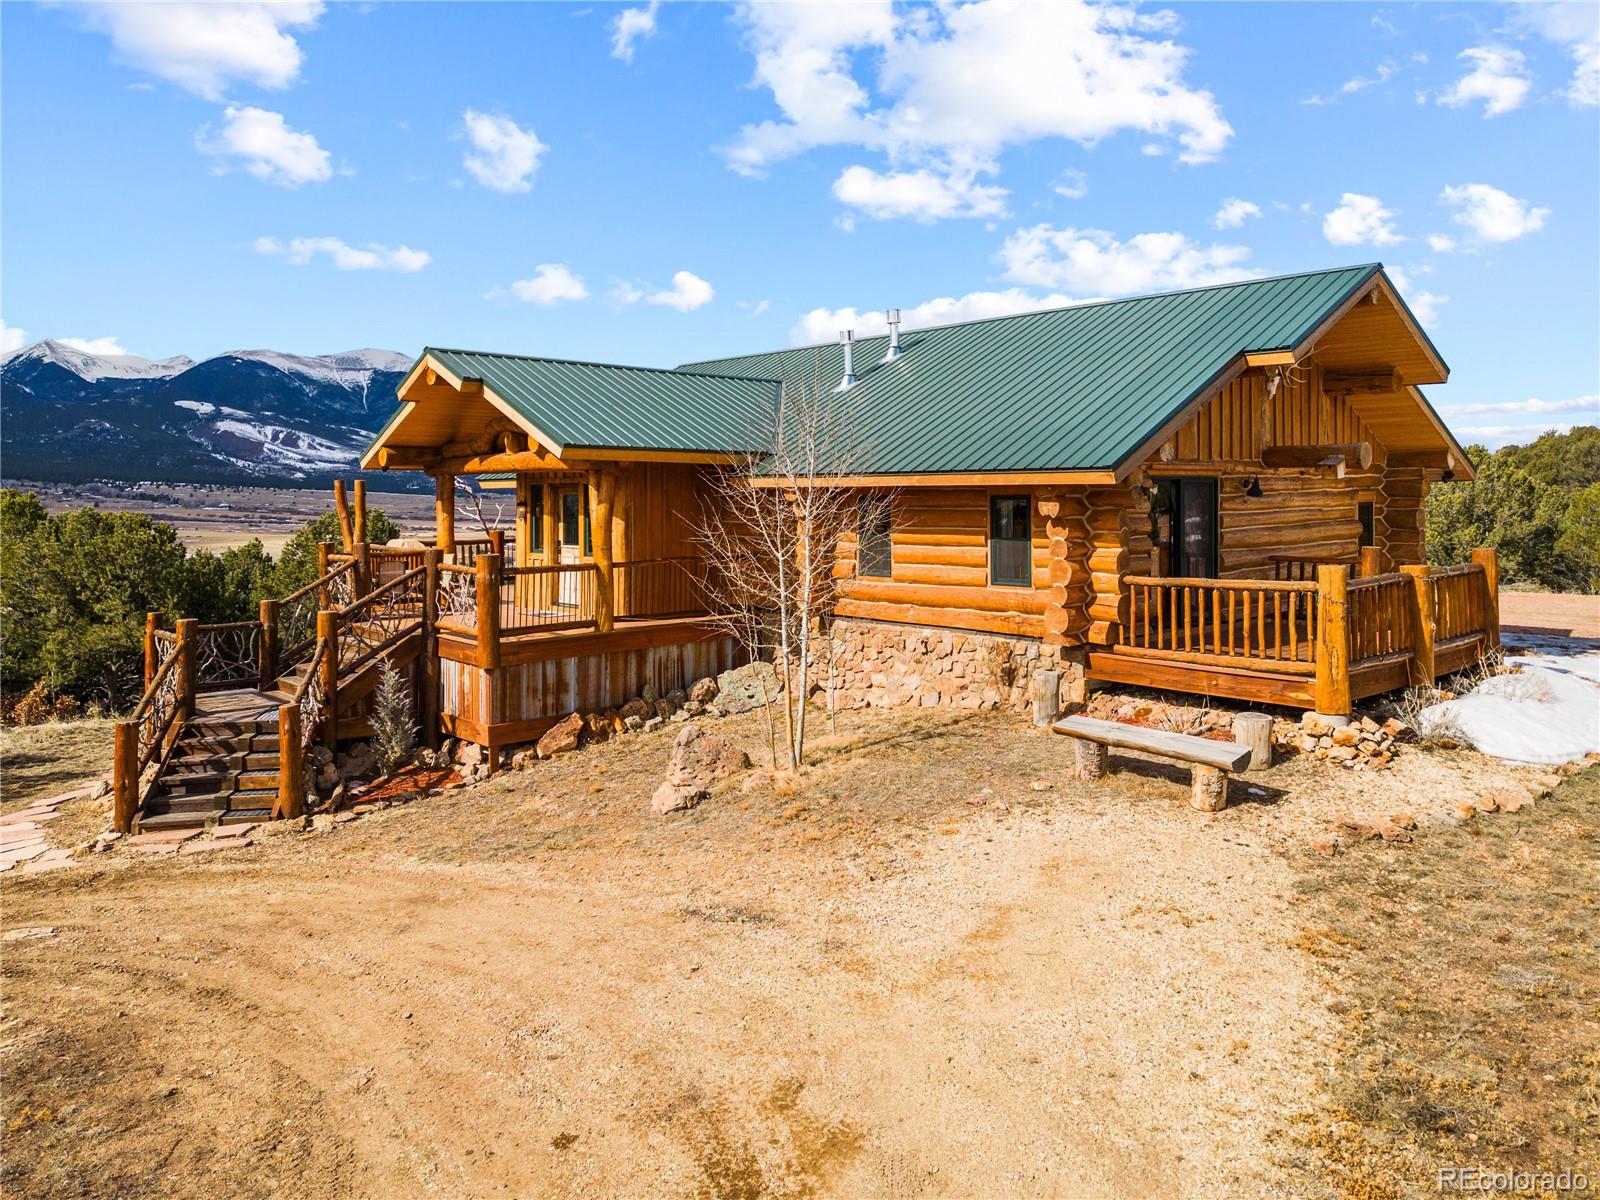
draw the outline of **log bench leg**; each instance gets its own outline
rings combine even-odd
[[[1072,738],[1076,778],[1083,780],[1095,780],[1103,778],[1109,772],[1109,752],[1107,746],[1087,739]]]
[[[1212,812],[1223,810],[1226,805],[1229,774],[1226,770],[1196,763],[1192,768],[1191,806],[1196,810]]]

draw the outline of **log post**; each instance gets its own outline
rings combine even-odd
[[[116,830],[125,834],[131,831],[138,805],[139,771],[139,746],[138,723],[133,721],[120,721],[115,725],[113,775],[113,823]]]
[[[1366,578],[1382,574],[1382,552],[1377,546],[1368,546],[1360,548],[1359,577]]]
[[[1486,591],[1485,616],[1487,625],[1485,643],[1485,649],[1498,650],[1501,646],[1498,592],[1498,571],[1497,550],[1493,548],[1478,548],[1471,551],[1471,562],[1483,566]]]
[[[279,757],[280,765],[278,793],[273,815],[279,818],[295,818],[302,815],[304,800],[304,759],[300,713],[297,704],[281,705],[278,712]]]
[[[1192,766],[1190,804],[1195,810],[1211,812],[1221,811],[1226,807],[1229,772],[1216,767],[1197,763]]]
[[[440,737],[440,664],[437,629],[437,604],[439,569],[442,552],[435,547],[424,551],[424,608],[420,664],[419,719],[424,744],[431,749],[438,749]]]
[[[598,468],[589,472],[589,513],[593,559],[596,577],[595,598],[595,628],[602,633],[611,631],[614,623],[614,587],[611,516],[615,490],[615,472]]]
[[[325,648],[321,666],[322,684],[326,714],[323,724],[322,737],[323,743],[331,750],[336,746],[338,737],[338,714],[337,691],[339,656],[337,613],[324,609],[318,613],[317,626],[318,640]]]
[[[148,690],[160,661],[155,634],[160,627],[163,617],[162,612],[147,612],[144,636],[144,689]]]
[[[265,599],[260,602],[259,609],[260,636],[259,647],[259,686],[262,691],[270,690],[275,684],[278,676],[279,640],[279,615],[280,601],[276,599]]]
[[[477,665],[484,670],[499,667],[500,651],[500,605],[501,559],[498,554],[480,554],[476,562],[476,607]]]
[[[489,531],[490,550],[504,561],[506,557],[505,552],[505,531],[498,529]]]
[[[435,516],[436,528],[435,545],[448,556],[453,554],[455,547],[455,475],[447,473],[441,473],[435,476]]]
[[[1351,708],[1351,689],[1349,671],[1349,614],[1347,596],[1349,566],[1344,564],[1319,564],[1317,568],[1318,629],[1315,692],[1316,712],[1335,724],[1347,724]]]
[[[1057,670],[1036,670],[1032,677],[1033,724],[1037,727],[1048,727],[1055,719],[1060,709],[1060,692],[1061,672]]]
[[[355,540],[353,524],[349,505],[346,494],[346,487],[343,479],[336,479],[333,484],[334,501],[340,531],[343,553],[353,553]]]
[[[1249,771],[1265,770],[1272,765],[1273,747],[1272,737],[1273,719],[1268,713],[1246,713],[1237,714],[1232,725],[1235,742],[1250,749],[1251,757],[1245,769]]]
[[[353,537],[355,545],[361,545],[367,542],[366,484],[364,480],[358,479],[353,482]]]
[[[371,573],[370,548],[365,542],[355,542],[353,552],[355,561],[352,585],[352,596],[358,600],[372,590],[374,582]]]
[[[176,621],[177,647],[178,658],[175,666],[177,677],[178,721],[188,719],[194,713],[196,690],[196,649],[198,620],[191,618],[186,618]]]
[[[318,542],[317,571],[318,580],[325,578],[329,571],[329,562],[332,550],[332,542]],[[318,605],[319,609],[328,607],[329,596],[327,586],[323,585],[318,588]]]
[[[1429,568],[1425,565],[1405,565],[1399,569],[1410,577],[1414,588],[1416,625],[1413,649],[1414,674],[1421,677],[1420,682],[1425,686],[1431,686],[1436,678],[1435,659],[1435,644],[1437,623],[1436,596],[1429,577]]]

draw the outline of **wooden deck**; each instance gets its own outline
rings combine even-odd
[[[277,719],[278,711],[284,702],[282,696],[276,697],[254,688],[199,693],[195,698],[191,722],[231,722],[246,723]]]

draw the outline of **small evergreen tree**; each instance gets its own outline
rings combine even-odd
[[[414,720],[411,693],[401,673],[389,659],[381,661],[372,717],[374,755],[381,770],[389,774],[405,765],[410,759],[416,747],[417,726]]]

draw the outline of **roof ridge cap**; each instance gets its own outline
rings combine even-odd
[[[435,353],[469,355],[484,357],[629,371],[675,376],[690,374],[675,367],[657,367],[571,358],[436,346],[424,346],[423,354]],[[754,382],[775,383],[781,381],[765,376],[710,372],[694,372],[694,378],[716,378]]]

